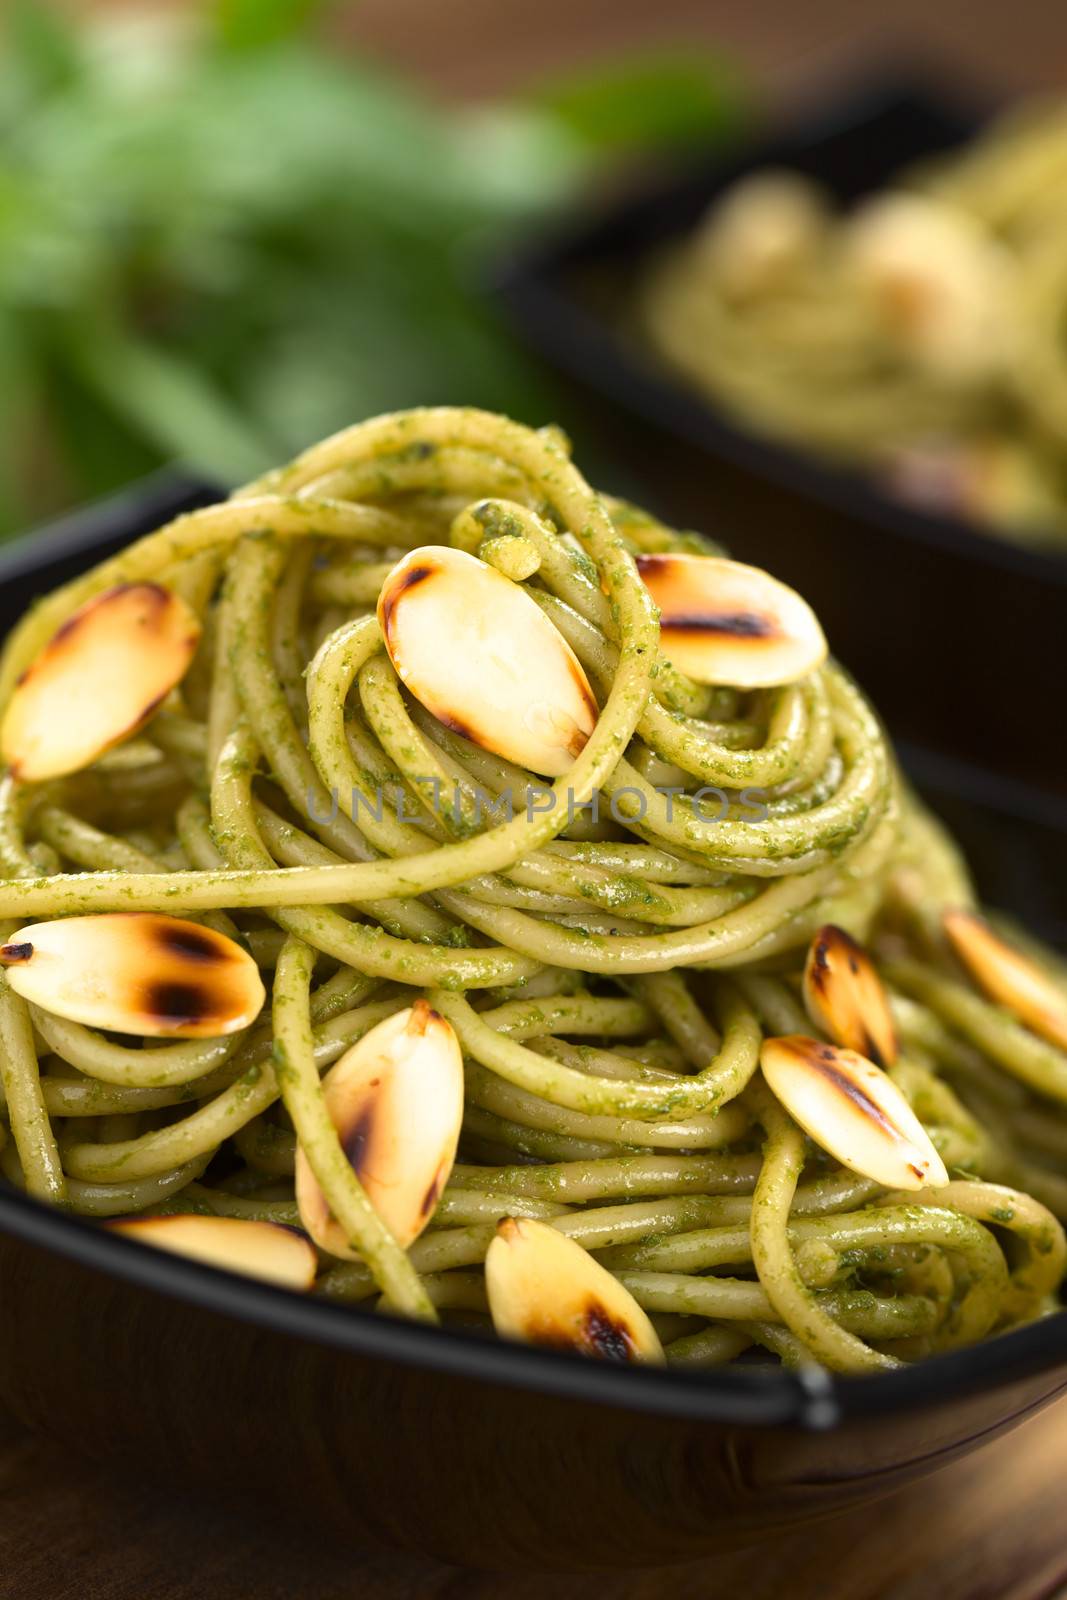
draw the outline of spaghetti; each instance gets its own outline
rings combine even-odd
[[[1067,292],[1067,237],[1060,198],[1067,166],[1067,115],[1061,105],[1038,104],[1012,113],[960,153],[944,157],[839,216],[816,184],[792,172],[766,172],[742,181],[717,202],[693,235],[654,266],[644,285],[640,311],[643,327],[658,352],[692,385],[756,428],[873,472],[888,491],[924,509],[959,516],[992,532],[1032,543],[1060,539],[1067,533],[1067,384],[1063,323]]]
[[[142,584],[166,590],[196,618],[199,646],[181,681],[128,735],[76,772],[31,781],[10,770],[0,792],[0,925],[8,971],[0,980],[3,1171],[7,1181],[88,1218],[216,1218],[309,1227],[319,1249],[314,1292],[422,1317],[484,1323],[492,1296],[529,1292],[507,1249],[542,1250],[545,1227],[597,1270],[646,1317],[631,1342],[603,1318],[583,1346],[608,1356],[663,1345],[668,1361],[706,1366],[753,1354],[856,1371],[887,1367],[982,1338],[1052,1309],[1065,1264],[1067,1056],[1045,1023],[1065,992],[1051,956],[1028,946],[1009,971],[999,934],[975,917],[966,948],[946,933],[943,916],[972,917],[972,891],[952,844],[902,785],[878,721],[842,668],[825,660],[789,684],[743,689],[685,678],[660,651],[657,611],[634,557],[706,559],[711,548],[589,488],[561,437],[476,411],[435,409],[378,418],[333,437],[226,502],[187,514],[40,602],[10,637],[0,675],[7,706],[95,607]],[[433,716],[394,667],[403,612],[382,604],[450,565],[450,550],[484,565],[521,622],[527,601],[591,691],[595,714],[553,779],[492,753],[468,719]],[[157,938],[159,919],[182,919],[181,958],[206,959],[216,938],[271,992],[262,1014],[215,1036],[139,1039],[50,1010],[48,968],[26,999],[18,967],[73,917],[90,930]],[[805,1054],[786,1055],[780,1094],[758,1067],[766,1038],[786,1036],[877,1075],[870,1126],[898,1152],[925,1140],[948,1184],[897,1189],[838,1160],[840,1106],[819,1099],[810,1127],[790,1086],[809,1087]],[[432,1053],[436,1028],[462,1049],[461,1132],[442,1099],[440,1184],[421,1177],[405,1211],[406,1151],[423,1137],[418,1094],[394,1127],[368,1123],[366,1051],[377,1038]],[[902,1048],[878,1064],[842,1046],[883,994]],[[442,648],[439,689],[475,697],[490,656],[462,681]],[[815,949],[824,981],[812,1023],[801,976]],[[1030,981],[1049,1003],[1024,1017],[1012,996]],[[441,627],[478,626],[459,602],[442,613]],[[985,999],[992,970],[1007,971],[1005,992]],[[516,658],[520,690],[538,664]]]

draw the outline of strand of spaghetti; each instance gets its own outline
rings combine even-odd
[[[211,1154],[227,1139],[234,1136],[274,1104],[281,1093],[270,1057],[271,1046],[268,1041],[265,1050],[228,1085],[186,1117],[133,1138],[110,1144],[83,1142],[67,1144],[64,1154],[68,1170],[75,1176],[89,1180],[132,1179],[156,1175],[194,1157]],[[330,1064],[369,1029],[404,1006],[401,998],[389,998],[360,1007],[312,1031],[312,1054],[317,1068]]]
[[[434,1322],[435,1312],[409,1259],[372,1206],[346,1154],[322,1096],[316,1063],[309,1009],[310,982],[314,966],[314,952],[297,939],[289,939],[280,958],[273,991],[274,1069],[282,1097],[310,1166],[327,1199],[330,1210],[351,1245],[357,1249],[394,1311]]]
[[[139,1180],[111,1183],[86,1183],[72,1177],[67,1178],[67,1205],[81,1215],[102,1218],[126,1216],[153,1208],[182,1192],[189,1184],[199,1178],[208,1164],[209,1157],[202,1156],[196,1160]]]
[[[654,1230],[668,1233],[682,1226],[706,1204],[702,1197],[687,1198],[591,1208],[581,1212],[564,1212],[557,1210],[546,1218],[552,1226],[590,1251],[606,1249]],[[477,1221],[471,1225],[436,1229],[422,1236],[411,1246],[410,1255],[420,1274],[480,1265],[497,1229]],[[374,1279],[362,1263],[332,1267],[326,1292],[335,1299],[358,1299],[371,1292]]]
[[[222,1067],[237,1051],[246,1035],[240,1033],[217,1039],[187,1041],[154,1047],[134,1048],[120,1045],[91,1029],[48,1013],[35,1005],[29,1009],[36,1031],[51,1050],[88,1077],[116,1086],[177,1088],[193,1084]]]
[[[916,1206],[913,1196],[894,1195],[892,1204],[871,1207],[842,1216],[790,1219],[786,1240],[796,1259],[798,1276],[806,1288],[805,1246],[827,1246],[837,1259],[846,1252],[870,1253],[876,1264],[894,1244],[924,1244],[958,1254],[967,1266],[966,1288],[952,1309],[951,1326],[936,1342],[937,1349],[974,1342],[986,1335],[1009,1306],[1007,1274],[1003,1257],[988,1230],[973,1225],[969,1215],[960,1215],[959,1193],[970,1184],[929,1193]],[[729,1265],[737,1266],[754,1258],[755,1223],[748,1229],[739,1226],[701,1230],[675,1236],[659,1245],[638,1245],[611,1252],[604,1260],[612,1269],[692,1274]],[[1037,1238],[1047,1238],[1050,1219],[1045,1212],[1044,1231],[1035,1214],[1027,1220]],[[1033,1296],[1027,1293],[1026,1306],[1033,1306]],[[810,1346],[810,1334],[803,1332],[804,1342]]]
[[[893,1367],[899,1363],[864,1344],[860,1338],[837,1324],[804,1285],[795,1263],[788,1239],[788,1217],[803,1163],[803,1136],[762,1085],[753,1098],[753,1108],[763,1124],[766,1135],[763,1162],[753,1198],[751,1226],[752,1257],[761,1284],[777,1316],[798,1336],[815,1359],[836,1370],[859,1371]]]
[[[521,1124],[526,1129],[544,1129],[582,1139],[663,1149],[720,1149],[734,1142],[748,1125],[748,1118],[740,1108],[730,1106],[715,1114],[653,1122],[614,1115],[596,1116],[562,1108],[547,1099],[520,1089],[474,1063],[469,1064],[465,1075],[468,1102]]]
[[[753,1340],[744,1324],[731,1327],[709,1324],[698,1332],[675,1339],[664,1348],[670,1366],[691,1366],[705,1368],[723,1365],[733,1360],[752,1344]]]
[[[887,969],[890,980],[908,994],[922,1001],[998,1064],[1002,1069],[1037,1091],[1061,1103],[1067,1103],[1067,1055],[1030,1032],[1001,1009],[954,981],[910,961],[895,961]]]
[[[756,1069],[760,1037],[755,1017],[730,985],[721,986],[717,995],[722,1017],[723,1047],[701,1073],[672,1082],[641,1082],[623,1083],[610,1079],[599,1079],[550,1061],[500,1033],[482,1019],[461,996],[441,990],[433,991],[430,1004],[451,1022],[466,1052],[481,1064],[519,1088],[571,1110],[594,1115],[635,1116],[652,1119],[698,1115],[739,1095]]]
[[[28,1193],[61,1204],[67,1199],[67,1188],[59,1153],[42,1091],[38,1061],[28,1007],[0,974],[0,1085],[3,1091],[4,1106]]]
[[[681,1274],[621,1272],[618,1278],[645,1310],[732,1320],[773,1320],[780,1315],[780,1308],[760,1283],[723,1277],[687,1277]],[[880,1297],[863,1291],[837,1290],[817,1296],[800,1289],[810,1303],[809,1320],[816,1318],[828,1330],[821,1335],[823,1343],[849,1348],[865,1339],[886,1340],[928,1333],[936,1322],[937,1308],[922,1296]],[[871,1349],[867,1366],[897,1365]],[[810,1332],[801,1341],[810,1354],[812,1339]]]
[[[998,1269],[984,1275],[992,1278],[996,1292],[992,1315],[986,1323],[982,1310],[969,1312],[965,1301],[957,1310],[961,1342],[978,1339],[986,1333],[998,1314],[1007,1323],[1026,1321],[1043,1312],[1062,1279],[1067,1258],[1067,1241],[1062,1227],[1048,1209],[1032,1197],[998,1184],[957,1180],[934,1192],[920,1192],[919,1196],[885,1195],[883,1206],[918,1204],[929,1209],[945,1206],[987,1226],[975,1231],[983,1249],[990,1236],[986,1229],[991,1225],[1010,1231],[1024,1247],[1022,1257],[1011,1269],[1008,1283],[1000,1285]],[[982,1265],[972,1259],[970,1299],[992,1293],[982,1281]]]

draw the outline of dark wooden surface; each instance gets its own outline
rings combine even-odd
[[[363,1556],[358,1550],[316,1548],[269,1524],[221,1515],[205,1503],[103,1478],[0,1419],[0,1595],[5,1600],[462,1600],[634,1600],[890,1600],[1062,1600],[1067,1594],[1067,1533],[1064,1484],[1067,1479],[1067,1401],[982,1452],[869,1508],[744,1553],[675,1568],[623,1575],[500,1575],[440,1567],[414,1557]]]
[[[659,1572],[607,1577],[508,1577],[460,1572],[402,1556],[387,1558],[309,1547],[268,1524],[222,1516],[201,1502],[102,1476],[0,1418],[0,1600],[398,1600],[540,1600],[549,1591],[555,1600],[717,1600],[718,1596],[756,1600],[1047,1600],[1067,1598],[1067,1402],[975,1456],[862,1512],[743,1554]],[[448,95],[493,96],[573,63],[633,49],[702,39],[745,61],[754,82],[780,97],[800,93],[853,60],[907,45],[992,85],[1015,91],[1067,81],[1067,18],[1058,0],[901,0],[857,6],[854,0],[601,0],[359,0],[346,27],[354,40]]]
[[[969,75],[1012,93],[1043,87],[1063,88],[1067,80],[1067,21],[1062,0],[670,0],[385,0],[355,0],[346,10],[351,38],[446,94],[490,97],[539,81],[574,64],[699,42],[742,64],[751,82],[778,98],[806,90],[858,57],[877,61],[896,51],[913,52],[943,66],[954,76]]]

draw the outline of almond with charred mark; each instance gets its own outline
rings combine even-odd
[[[106,1223],[109,1230],[144,1244],[181,1255],[217,1268],[236,1272],[294,1290],[307,1292],[312,1287],[317,1271],[317,1256],[309,1241],[297,1230],[266,1221],[191,1214],[128,1219]]]
[[[464,1087],[461,1049],[451,1025],[420,998],[413,1006],[381,1022],[353,1046],[325,1076],[322,1087],[327,1109],[343,1148],[370,1201],[399,1244],[405,1248],[423,1231],[433,1214],[454,1163],[462,1119]],[[344,1259],[359,1259],[333,1215],[303,1149],[298,1146],[296,1162],[296,1197],[303,1226],[324,1251]]]
[[[378,620],[394,670],[411,694],[446,727],[531,772],[556,777],[567,771],[584,748],[598,719],[598,707],[582,666],[561,634],[521,587],[484,562],[458,549],[429,545],[408,553],[387,577],[378,600]]]
[[[917,1190],[927,1186],[942,1186],[949,1181],[943,1162],[906,1099],[884,1071],[854,1051],[800,1035],[765,1039],[761,1052],[761,1066],[768,1085],[781,1104],[816,1143],[846,1167],[891,1189]]]
[[[577,1243],[546,1224],[523,1218],[504,1218],[486,1255],[485,1272],[490,1309],[496,1331],[502,1336],[537,1345],[620,1362],[663,1362],[661,1344],[648,1318],[627,1289]]]
[[[201,632],[197,617],[177,595],[155,583],[122,584],[86,603],[65,622],[19,679],[0,728],[0,754],[14,776],[24,782],[37,782],[77,772],[138,731],[185,674],[195,654]]]
[[[964,909],[944,913],[943,925],[955,953],[990,999],[1011,1012],[1028,1028],[1059,1048],[1067,1050],[1067,992],[1031,960],[1003,940],[980,916]]]
[[[638,555],[637,568],[660,613],[661,649],[677,669],[699,683],[747,688],[783,686],[808,675],[827,659],[827,642],[814,612],[797,593],[762,570],[723,558],[684,554]]]
[[[207,927],[154,913],[115,913],[68,918],[23,927],[0,950],[0,961],[12,990],[48,1013],[95,1028],[140,1036],[193,1039],[221,1037],[248,1027],[260,1013],[266,997],[257,964],[235,942]]]
[[[881,1067],[892,1067],[898,1055],[898,1043],[885,988],[868,954],[853,937],[837,925],[827,924],[818,930],[809,948],[803,979],[804,1000],[811,1020],[837,1044],[858,1053]]]

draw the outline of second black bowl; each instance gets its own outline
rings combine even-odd
[[[636,485],[670,521],[720,538],[737,557],[766,567],[801,591],[821,616],[834,650],[859,677],[897,736],[1051,791],[1067,792],[1067,766],[1056,733],[1055,697],[1067,675],[1067,551],[1029,549],[892,501],[867,479],[834,468],[795,447],[758,436],[670,376],[631,330],[634,287],[656,252],[689,232],[713,201],[736,180],[766,167],[786,167],[815,178],[844,204],[881,188],[914,163],[967,141],[982,127],[982,115],[916,77],[892,77],[822,98],[818,111],[796,118],[750,148],[683,172],[599,212],[590,209],[498,264],[492,284],[520,337],[579,388],[607,460],[627,461]]]

